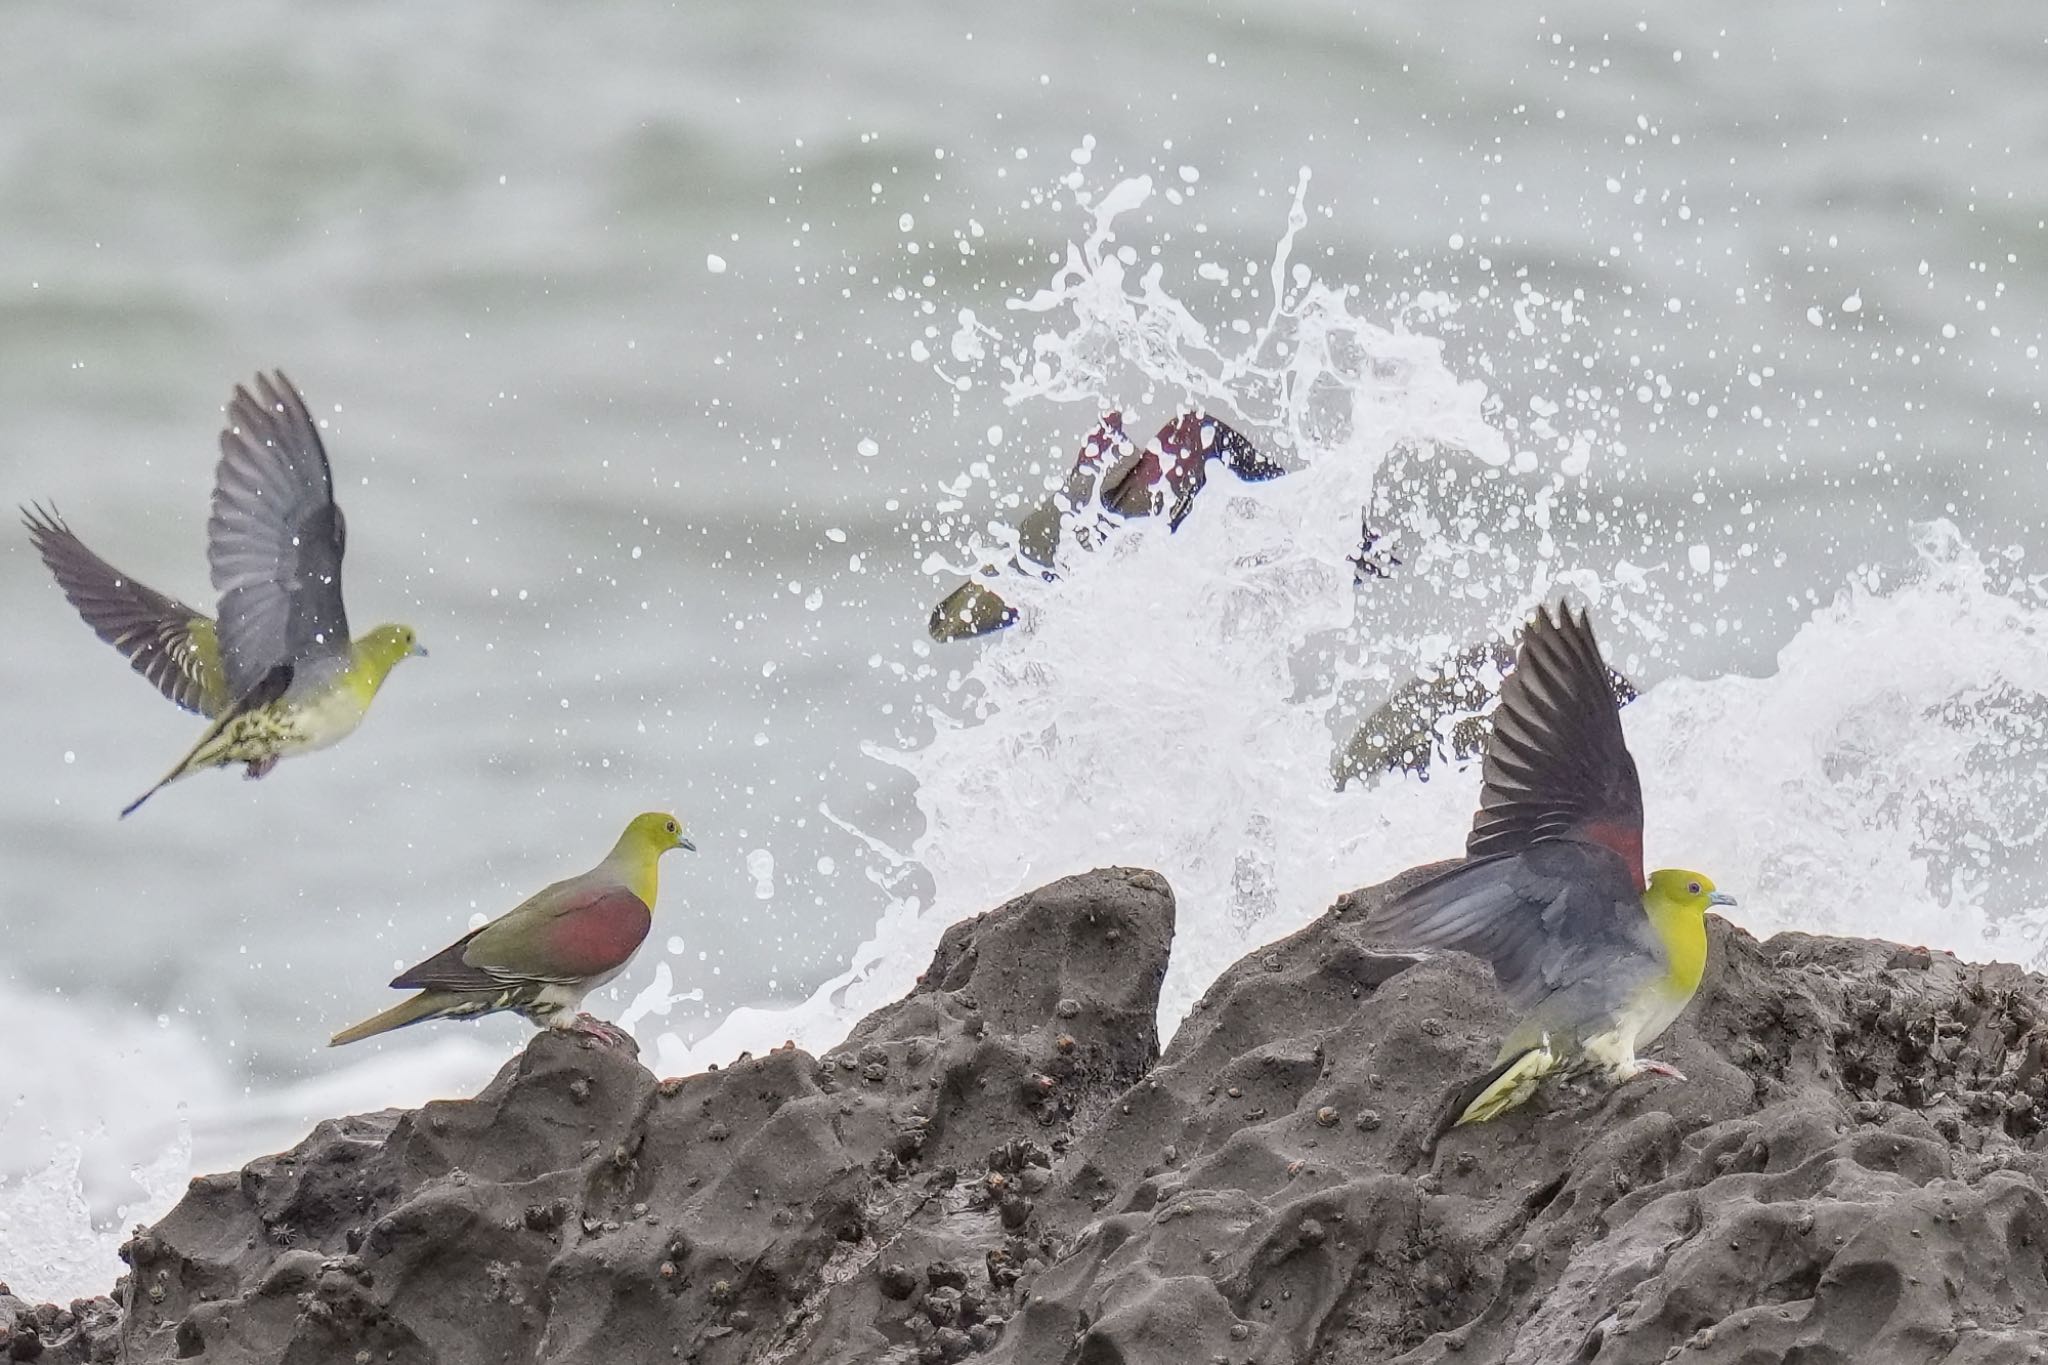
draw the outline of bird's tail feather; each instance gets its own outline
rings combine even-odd
[[[1546,1037],[1526,1049],[1505,1058],[1485,1074],[1457,1090],[1446,1106],[1437,1136],[1453,1127],[1491,1121],[1521,1105],[1534,1094],[1537,1084],[1558,1066],[1557,1057]]]
[[[334,1035],[330,1040],[330,1046],[341,1046],[442,1015],[461,1002],[463,996],[453,991],[423,991],[396,1005]]]
[[[118,818],[125,819],[158,792],[175,781],[188,774],[188,763],[181,763],[139,796],[123,807]]]
[[[212,722],[206,731],[185,756],[151,787],[121,810],[120,818],[126,818],[163,788],[199,770],[222,765],[223,760],[208,755],[206,751],[219,740],[237,713],[230,710]]]

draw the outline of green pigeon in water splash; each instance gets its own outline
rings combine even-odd
[[[1023,518],[1016,528],[1016,553],[1008,567],[1016,573],[1036,573],[1050,582],[1064,535],[1085,549],[1095,548],[1119,521],[1164,515],[1171,530],[1179,527],[1207,482],[1209,460],[1217,460],[1243,481],[1263,481],[1285,474],[1285,468],[1263,456],[1249,440],[1218,418],[1188,412],[1163,426],[1148,445],[1140,447],[1125,434],[1120,412],[1109,412],[1086,439],[1064,485]],[[955,589],[931,612],[929,635],[942,642],[986,635],[1014,623],[1017,610],[985,583],[971,578]],[[982,575],[986,580],[1001,577],[1002,570],[992,565]]]

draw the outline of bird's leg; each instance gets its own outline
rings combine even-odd
[[[246,762],[244,776],[246,780],[259,780],[273,770],[280,760],[280,755],[270,754]]]
[[[598,1019],[587,1013],[579,1013],[568,1027],[570,1031],[582,1034],[608,1046],[624,1048],[637,1055],[639,1050],[637,1042],[631,1034],[608,1022]]]
[[[1619,1086],[1646,1074],[1682,1081],[1686,1079],[1678,1069],[1666,1063],[1636,1056],[1633,1051],[1632,1041],[1615,1032],[1609,1032],[1586,1039],[1581,1055],[1589,1070],[1604,1071],[1610,1085]]]

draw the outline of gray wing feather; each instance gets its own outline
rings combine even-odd
[[[239,697],[282,666],[294,668],[309,660],[346,657],[350,635],[341,593],[340,571],[346,536],[344,519],[333,499],[331,473],[319,432],[298,392],[281,371],[273,376],[258,375],[256,396],[238,386],[229,407],[229,424],[223,431],[209,528],[209,556],[213,586],[220,592],[220,642],[230,693]]]
[[[83,544],[54,509],[24,508],[24,519],[34,546],[71,604],[97,635],[128,658],[133,668],[179,707],[204,715],[213,714],[219,698],[208,688],[216,673],[210,651],[213,623],[203,614],[128,577]]]
[[[1613,674],[1601,658],[1586,615],[1563,608],[1557,620],[1542,612],[1523,634],[1514,668],[1503,684],[1486,746],[1482,800],[1467,841],[1468,857],[1509,852],[1546,838],[1589,836],[1610,844],[1628,832],[1638,841],[1634,855],[1639,873],[1642,812],[1640,781],[1624,740]]]
[[[1665,969],[1665,953],[1641,905],[1641,788],[1617,718],[1618,698],[1585,616],[1564,611],[1558,619],[1542,613],[1525,631],[1486,742],[1482,799],[1462,862],[1408,890],[1381,909],[1368,928],[1394,946],[1457,949],[1486,958],[1504,991],[1519,1008],[1571,1027],[1602,1016],[1648,976]]]
[[[1558,839],[1516,854],[1469,859],[1411,889],[1384,907],[1370,923],[1373,936],[1393,946],[1463,950],[1488,961],[1506,996],[1525,1012],[1558,991],[1574,989],[1602,976],[1625,982],[1663,967],[1663,950],[1650,927],[1622,857],[1601,846]]]
[[[401,973],[389,983],[392,987],[474,992],[525,986],[540,986],[559,983],[572,984],[579,979],[571,976],[550,976],[494,969],[487,965],[472,964],[465,959],[464,952],[475,937],[489,925],[471,931],[442,951]]]
[[[409,968],[391,980],[390,987],[466,991],[494,990],[510,983],[505,979],[466,962],[463,957],[463,951],[484,926],[479,926],[437,954]]]

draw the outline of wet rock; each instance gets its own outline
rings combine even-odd
[[[2021,1361],[2048,1355],[2048,981],[1884,943],[1781,934],[1764,945],[1716,920],[1700,997],[1656,1048],[1693,1079],[1549,1088],[1504,1119],[1428,1140],[1441,1099],[1484,1065],[1509,1016],[1480,963],[1382,951],[1362,931],[1386,887],[1351,893],[1312,925],[1227,970],[1161,1056],[1151,1028],[1174,919],[1171,893],[1153,873],[1112,870],[1070,878],[950,929],[913,993],[862,1021],[826,1065],[790,1048],[665,1083],[616,1052],[540,1035],[475,1099],[324,1122],[295,1152],[197,1182],[171,1215],[127,1243],[129,1270],[115,1298],[36,1308],[0,1292],[0,1360],[549,1362],[986,1360],[1017,1365],[1364,1362]]]
[[[690,1357],[708,1365],[771,1353],[793,1361],[860,1361],[931,1344],[948,1360],[979,1350],[969,1330],[1014,1312],[1018,1277],[984,1273],[1032,1213],[1022,1195],[977,1206],[964,1195],[994,1162],[1044,1178],[1058,1150],[1143,1076],[1157,1058],[1156,1005],[1173,932],[1173,895],[1156,873],[1115,869],[1068,878],[949,929],[915,992],[861,1021],[831,1057],[857,1059],[851,1075],[790,1048],[675,1081],[657,1081],[630,1056],[542,1032],[476,1098],[322,1122],[294,1152],[253,1162],[237,1176],[201,1179],[163,1221],[126,1245],[135,1293],[122,1314],[106,1299],[64,1310],[0,1298],[0,1359],[167,1361],[172,1360],[441,1362],[539,1359],[609,1365]],[[1026,1109],[1012,1098],[1017,1082],[1052,1065],[1056,1086]]]
[[[81,1362],[112,1363],[120,1360],[120,1309],[113,1299],[106,1297],[76,1300],[66,1309],[47,1304],[32,1305],[15,1297],[4,1282],[0,1282],[0,1362],[35,1362],[39,1365],[74,1365]]]

